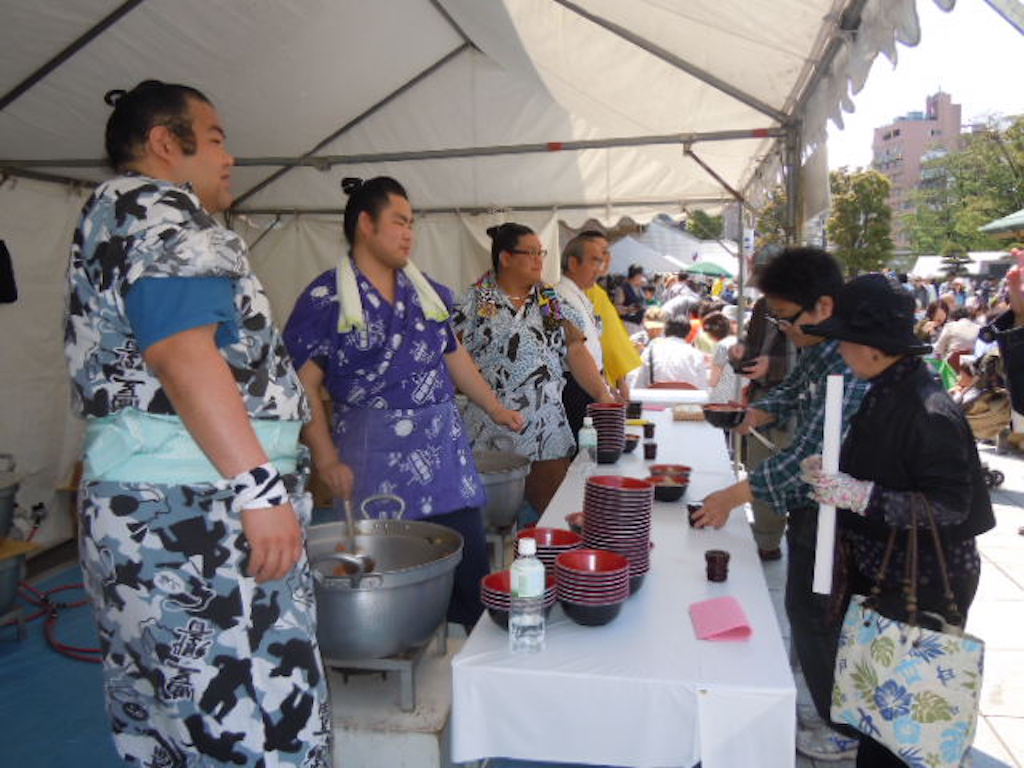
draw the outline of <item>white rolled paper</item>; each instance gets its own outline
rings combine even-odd
[[[839,455],[841,442],[842,423],[843,381],[842,375],[829,375],[827,381],[822,449],[822,467],[824,472],[831,474],[838,472]],[[834,506],[821,504],[818,513],[818,522],[813,581],[813,592],[821,594],[830,594],[832,590],[832,581],[836,515]]]

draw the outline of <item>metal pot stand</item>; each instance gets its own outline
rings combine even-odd
[[[433,639],[438,641],[437,656],[447,655],[447,621],[443,619],[433,637],[424,644],[391,657],[343,660],[323,658],[324,665],[333,671],[341,674],[343,682],[347,684],[350,676],[380,673],[382,681],[387,681],[389,672],[396,672],[399,681],[398,704],[402,712],[413,712],[416,706],[416,691],[415,676],[419,664],[425,656]]]

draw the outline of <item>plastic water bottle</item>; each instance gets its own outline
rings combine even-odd
[[[578,448],[581,455],[583,477],[588,478],[596,472],[597,459],[598,439],[597,429],[593,426],[593,419],[589,416],[585,416],[578,434]]]
[[[511,565],[511,602],[508,626],[509,640],[509,648],[512,653],[535,653],[543,650],[545,639],[545,621],[543,609],[543,597],[545,586],[545,569],[543,564],[536,556],[536,539],[525,537],[518,540],[518,557]]]

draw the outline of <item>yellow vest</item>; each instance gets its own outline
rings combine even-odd
[[[631,341],[624,325],[607,293],[598,284],[585,291],[601,319],[603,328],[601,339],[605,372],[610,382],[615,385],[631,371],[642,366],[642,359]]]

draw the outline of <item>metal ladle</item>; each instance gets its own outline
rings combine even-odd
[[[371,572],[375,567],[375,561],[367,554],[356,549],[356,534],[355,515],[351,499],[343,499],[343,505],[346,521],[346,528],[347,534],[345,558],[343,558],[343,562],[356,568],[358,576]]]

